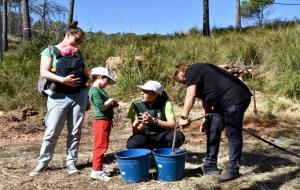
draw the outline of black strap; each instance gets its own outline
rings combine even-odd
[[[62,57],[60,50],[56,47],[52,45],[49,45],[48,48],[50,50],[51,54],[55,56],[57,59],[61,57]]]
[[[242,128],[242,130],[254,137],[268,144],[269,145],[274,147],[289,154],[297,157],[300,158],[300,154],[299,156],[297,153],[290,151],[275,144],[262,138],[263,137],[260,137],[253,133],[248,130],[249,129]],[[215,116],[219,117],[223,119],[228,123],[229,123],[233,126],[236,127],[236,124],[232,122],[229,120],[228,120],[224,117],[216,113],[210,113],[208,114],[207,114],[198,118],[197,118],[190,120],[189,119],[189,123],[193,122],[194,121],[200,120],[200,119],[208,117]],[[180,125],[176,127],[176,128],[180,128]]]

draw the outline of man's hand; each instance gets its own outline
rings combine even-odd
[[[189,127],[187,126],[191,123],[189,123],[189,119],[184,119],[180,118],[179,122],[179,126],[184,127],[182,128]]]
[[[202,135],[206,135],[207,131],[208,124],[208,120],[206,118],[200,126],[200,132]]]

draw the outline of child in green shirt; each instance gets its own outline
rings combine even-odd
[[[106,181],[110,180],[109,176],[109,172],[105,171],[103,168],[103,163],[104,153],[108,150],[109,137],[112,125],[113,113],[113,108],[118,107],[118,102],[108,96],[108,94],[103,90],[106,86],[115,84],[116,82],[112,75],[106,68],[100,67],[96,67],[91,70],[92,82],[92,86],[89,91],[89,100],[92,108],[93,114],[93,119],[92,124],[94,136],[93,161],[92,171],[90,175],[91,178]]]

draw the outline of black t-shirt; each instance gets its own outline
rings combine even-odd
[[[212,106],[220,106],[224,108],[240,103],[250,98],[252,95],[248,88],[242,81],[225,70],[212,64],[202,63],[204,64],[196,64],[191,65],[187,70],[185,74],[186,82],[187,86],[196,85],[197,87],[196,97],[201,99],[209,105]]]

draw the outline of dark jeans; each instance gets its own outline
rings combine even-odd
[[[229,149],[229,161],[226,170],[234,173],[238,173],[239,169],[239,164],[241,159],[243,143],[242,133],[243,129],[243,120],[244,114],[250,103],[250,99],[239,104],[235,105],[223,110],[217,108],[213,110],[213,113],[216,113],[216,115],[212,115],[209,120],[208,124],[207,135],[207,156],[204,163],[205,167],[216,168],[217,164],[217,160],[219,149],[221,133],[224,128],[225,128],[228,141]]]
[[[163,132],[163,134],[155,135],[137,134],[133,135],[128,139],[127,144],[127,148],[129,149],[138,148],[142,148],[151,149],[151,150],[155,148],[168,148],[172,147],[173,137],[173,131],[165,131],[167,132]],[[177,132],[176,136],[175,147],[177,148],[181,146],[184,142],[185,141],[185,137],[183,133],[181,132]]]

